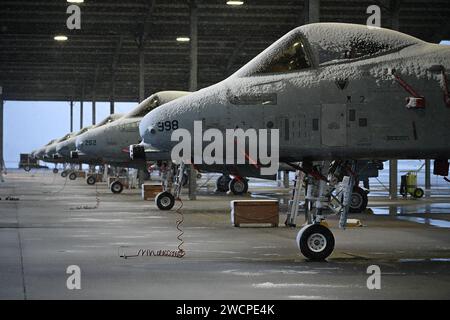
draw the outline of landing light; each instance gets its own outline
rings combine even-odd
[[[59,41],[67,41],[68,39],[68,37],[64,35],[56,35],[54,38],[54,40]]]
[[[83,0],[67,0],[68,3],[82,3],[85,1]]]
[[[179,42],[189,42],[190,40],[190,38],[188,37],[178,37],[175,39]]]
[[[244,4],[244,1],[240,1],[230,0],[231,1],[227,1],[226,4],[232,6],[239,6]]]

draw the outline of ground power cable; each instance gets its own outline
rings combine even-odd
[[[118,248],[118,256],[125,259],[133,257],[147,256],[164,257],[182,258],[186,255],[186,251],[183,248],[184,242],[183,238],[184,232],[182,227],[184,220],[184,215],[181,209],[182,209],[183,205],[183,201],[179,198],[175,199],[181,203],[175,211],[179,217],[176,221],[176,228],[179,233],[176,238],[179,242],[178,247],[177,245],[177,250],[163,249],[158,250],[144,249],[139,249],[136,254],[128,255],[123,252],[121,254],[120,250],[126,248],[123,246]]]

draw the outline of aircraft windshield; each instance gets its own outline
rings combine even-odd
[[[78,136],[84,133],[89,129],[92,127],[90,125],[89,127],[85,127],[80,130],[80,131],[75,134],[75,136]]]
[[[292,72],[310,68],[312,65],[305,48],[305,43],[301,35],[297,33],[283,38],[267,49],[246,66],[242,68],[240,73],[245,76],[268,74],[274,74]]]
[[[113,116],[111,115],[107,117],[103,120],[97,124],[96,123],[95,127],[99,127],[111,122],[112,122],[117,118],[113,118]]]
[[[127,115],[126,114],[126,118],[139,117],[143,117],[148,113],[155,108],[159,106],[160,102],[160,101],[157,96],[151,96],[138,105],[138,106]]]
[[[373,57],[399,50],[411,45],[423,43],[420,39],[387,29],[370,29],[364,25],[333,23],[318,23],[307,25],[294,29],[269,47],[235,73],[236,77],[244,77],[269,74],[279,74],[304,70],[310,68],[315,64],[323,65],[338,62],[351,61],[357,59]]]
[[[319,65],[352,60],[354,59],[369,58],[405,48],[405,47],[422,42],[421,40],[389,29],[369,28],[363,25],[328,23],[320,23],[303,26],[297,29],[302,33],[307,40],[318,61]]]

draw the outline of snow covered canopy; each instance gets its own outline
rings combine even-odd
[[[348,61],[376,56],[398,50],[414,44],[423,43],[423,41],[399,32],[387,29],[371,29],[364,25],[333,23],[317,23],[303,26],[293,30],[274,43],[237,72],[236,76],[247,76],[293,72],[313,67],[313,60],[319,65],[337,62]]]
[[[160,105],[159,100],[157,96],[153,95],[146,99],[141,103],[138,106],[125,116],[127,118],[139,117],[143,117],[153,109]]]

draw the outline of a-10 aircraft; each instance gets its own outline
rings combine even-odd
[[[76,138],[87,132],[89,129],[100,127],[116,120],[123,116],[123,114],[111,114],[94,126],[90,126],[84,127],[79,131],[75,133],[69,133],[61,138],[52,140],[45,145],[31,152],[31,156],[36,159],[42,160],[45,162],[55,163],[55,167],[53,170],[54,174],[58,173],[57,164],[79,164],[83,163],[92,164],[102,164],[90,159],[72,159],[70,156],[71,151],[75,151],[75,144]],[[68,173],[65,169],[61,174],[64,178]],[[71,179],[77,178],[76,175],[71,175]]]
[[[153,94],[143,101],[135,108],[119,119],[106,125],[93,128],[82,135],[76,137],[76,149],[71,153],[72,159],[84,159],[88,158],[99,163],[108,163],[116,166],[141,169],[147,172],[147,162],[137,159],[131,160],[128,155],[128,146],[141,140],[139,133],[139,123],[144,116],[153,109],[173,100],[186,95],[191,92],[179,91],[164,91]],[[110,188],[113,193],[120,193],[123,189],[123,185],[119,179],[111,184]]]
[[[305,183],[305,214],[308,222],[298,233],[297,244],[302,254],[310,259],[323,260],[333,252],[335,241],[332,232],[321,223],[328,214],[338,214],[340,227],[345,227],[350,199],[357,175],[357,161],[396,159],[435,159],[435,174],[447,176],[450,153],[450,98],[447,78],[450,65],[450,47],[425,42],[411,36],[383,28],[371,28],[361,25],[333,23],[319,23],[298,27],[284,36],[228,78],[221,82],[161,106],[145,116],[140,125],[142,143],[138,146],[130,146],[130,156],[144,155],[149,161],[170,154],[179,141],[172,141],[172,135],[180,129],[194,137],[189,151],[192,155],[200,148],[204,152],[212,138],[195,143],[195,126],[201,125],[201,130],[216,129],[224,136],[228,129],[278,129],[279,139],[265,146],[270,149],[278,143],[279,161],[291,165],[299,174],[298,186]],[[158,196],[157,200],[169,203],[173,196],[167,191]],[[291,213],[297,213],[298,196],[291,209]],[[260,164],[261,158],[248,160]],[[224,149],[222,163],[227,163]]]

